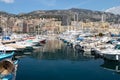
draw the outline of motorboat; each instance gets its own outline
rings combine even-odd
[[[109,50],[109,48],[101,51],[101,53],[102,53],[104,58],[111,60],[120,61],[120,43],[119,43],[117,44],[116,44],[114,48],[110,48]]]
[[[0,60],[7,59],[9,58],[10,59],[13,57],[14,53],[15,52],[8,53],[4,52],[0,52]]]
[[[2,51],[7,52],[12,52],[18,50],[16,48],[9,46],[1,44],[0,47],[0,52],[4,52]]]

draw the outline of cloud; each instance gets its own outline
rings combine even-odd
[[[55,6],[57,0],[40,0],[41,4],[48,6]]]
[[[0,0],[1,1],[7,3],[14,3],[14,0]]]

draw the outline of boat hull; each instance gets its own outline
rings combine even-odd
[[[104,58],[109,60],[120,61],[120,55],[114,54],[103,54],[103,56]]]
[[[10,59],[13,57],[14,53],[15,52],[10,53],[6,53],[0,52],[0,60],[7,59],[9,58]]]

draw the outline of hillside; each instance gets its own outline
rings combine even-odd
[[[0,16],[9,17],[15,17],[17,15],[9,13],[2,11],[0,11]]]
[[[120,15],[116,15],[108,12],[92,11],[92,10],[83,9],[71,8],[73,9],[63,10],[47,10],[49,11],[45,10],[39,10],[35,11],[22,15],[23,18],[23,16],[26,17],[24,16],[30,17],[31,16],[33,18],[38,18],[42,17],[47,18],[54,17],[59,19],[57,20],[61,20],[65,23],[63,24],[67,24],[67,20],[70,24],[71,19],[72,20],[77,20],[77,14],[78,16],[78,20],[81,21],[93,21],[93,22],[97,21],[101,21],[101,17],[103,14],[104,20],[104,21],[117,23],[120,17]]]
[[[104,20],[104,21],[118,23],[119,18],[120,20],[120,15],[116,15],[108,12],[92,11],[92,10],[83,9],[71,8],[73,9],[63,10],[38,10],[28,13],[27,13],[16,15],[5,13],[7,12],[0,12],[0,14],[5,15],[9,14],[8,15],[11,16],[15,16],[19,18],[29,18],[27,19],[32,18],[57,18],[58,20],[62,20],[62,24],[65,25],[70,24],[71,21],[76,20],[87,22],[85,21],[91,21],[95,22],[97,21],[101,21],[101,18],[103,14]],[[78,19],[77,17],[78,15]]]

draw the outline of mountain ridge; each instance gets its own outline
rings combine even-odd
[[[63,25],[71,24],[70,23],[70,22],[75,20],[82,21],[86,21],[84,22],[88,21],[92,21],[94,22],[98,21],[102,21],[101,20],[102,15],[104,17],[104,21],[108,22],[112,22],[117,23],[120,18],[120,15],[116,14],[118,15],[112,14],[114,13],[107,12],[95,11],[86,9],[72,8],[71,9],[59,10],[38,10],[27,13],[21,14],[20,15],[18,14],[19,15],[11,14],[7,13],[8,15],[13,16],[20,18],[29,18],[27,19],[34,18],[57,18],[57,19],[62,21]]]
[[[108,8],[110,9],[105,10],[105,12],[109,12],[115,14],[119,14],[120,16],[120,6],[115,6],[117,7]]]

